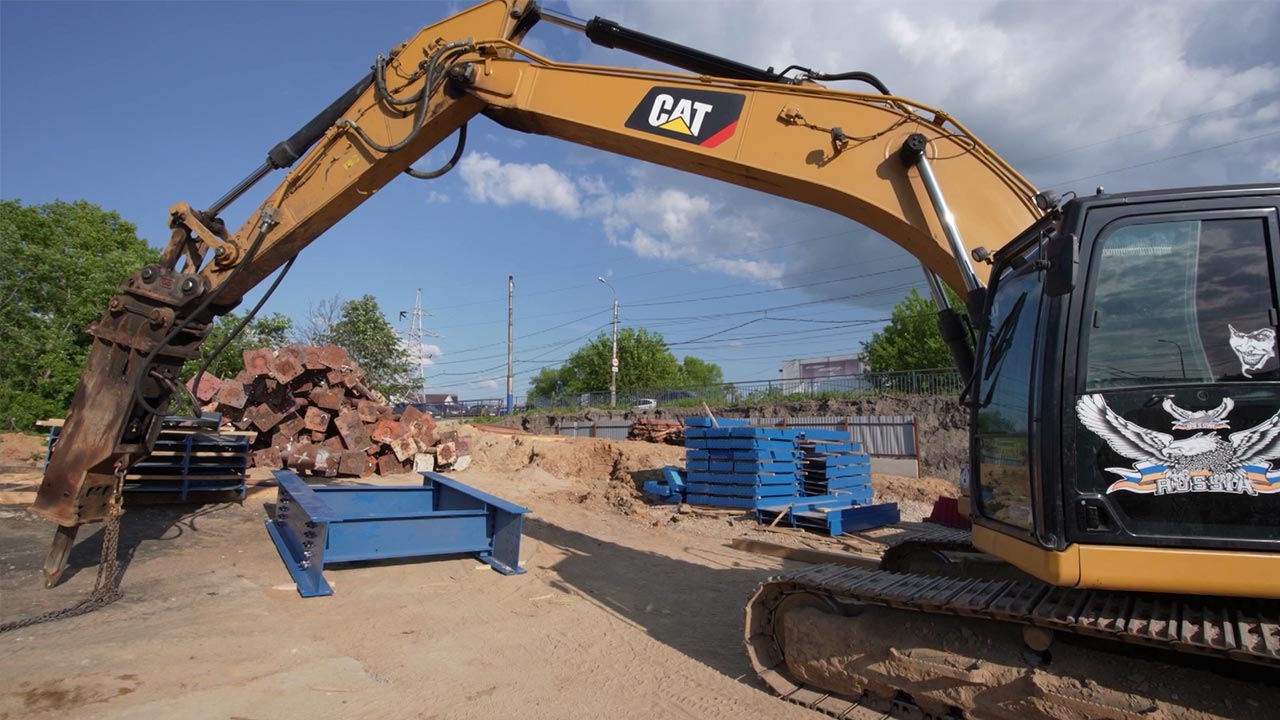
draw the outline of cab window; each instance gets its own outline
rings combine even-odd
[[[1265,228],[1260,218],[1234,218],[1130,223],[1102,235],[1089,323],[1086,389],[1092,391],[1144,385],[1223,382],[1280,379],[1280,364],[1270,310],[1274,306]]]

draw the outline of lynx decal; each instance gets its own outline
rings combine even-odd
[[[734,134],[746,97],[739,94],[671,87],[653,87],[635,108],[625,123],[624,127],[709,148],[718,146]]]
[[[1102,439],[1117,453],[1135,462],[1131,468],[1106,468],[1121,478],[1108,487],[1107,494],[1119,491],[1160,495],[1207,492],[1253,495],[1280,493],[1280,472],[1272,471],[1270,461],[1280,457],[1280,411],[1255,427],[1232,433],[1225,440],[1216,433],[1202,432],[1183,438],[1143,427],[1126,420],[1112,410],[1100,394],[1082,396],[1077,402],[1077,414],[1082,424]],[[1181,409],[1166,400],[1164,408],[1175,416],[1175,427],[1207,427],[1226,424],[1225,416],[1235,405],[1229,400],[1214,410],[1195,413]]]

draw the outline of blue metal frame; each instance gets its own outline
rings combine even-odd
[[[522,518],[528,510],[436,473],[423,473],[423,486],[309,486],[290,470],[273,471],[279,483],[276,518],[266,520],[266,527],[302,597],[333,594],[322,573],[325,563],[472,553],[504,575],[525,573],[518,565]]]

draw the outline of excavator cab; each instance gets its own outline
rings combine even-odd
[[[971,492],[975,546],[1055,585],[1106,589],[1280,598],[1280,438],[1280,361],[1277,357],[1280,187],[1235,187],[1073,198],[994,255],[971,395]]]

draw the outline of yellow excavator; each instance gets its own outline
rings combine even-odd
[[[981,702],[982,657],[967,665],[908,653],[870,670],[849,647],[894,630],[861,622],[872,607],[891,610],[902,631],[993,619],[1022,629],[1026,644],[1048,663],[1054,638],[1087,638],[1111,651],[1133,646],[1243,668],[1280,667],[1280,440],[1280,364],[1277,354],[1280,185],[1254,185],[1059,198],[1038,190],[946,112],[895,95],[870,73],[821,74],[802,67],[762,70],[621,27],[607,20],[577,21],[523,0],[489,0],[432,25],[376,60],[368,74],[288,139],[273,147],[260,167],[203,211],[182,203],[169,210],[172,236],[159,261],[128,277],[90,331],[94,345],[32,510],[59,525],[44,571],[50,583],[60,577],[79,525],[117,518],[123,473],[150,452],[186,361],[197,356],[212,321],[385,184],[404,174],[428,179],[447,172],[463,153],[467,123],[478,115],[515,130],[543,134],[725,181],[841,213],[892,240],[920,261],[939,310],[939,324],[964,377],[972,430],[967,480],[972,533],[907,534],[885,551],[878,567],[821,566],[768,581],[749,601],[745,630],[748,652],[762,679],[788,699],[843,718],[868,707],[911,717],[1031,717],[1031,709]],[[676,72],[556,63],[519,44],[540,19],[585,33],[592,41],[681,68]],[[272,171],[287,169],[282,181],[237,231],[224,226],[219,213]],[[1040,699],[1043,717],[1140,717],[1143,709],[1095,711]],[[411,164],[456,133],[457,149],[443,168],[421,172]],[[867,92],[835,91],[821,82],[862,82]],[[949,308],[944,283],[964,299],[966,308]]]

